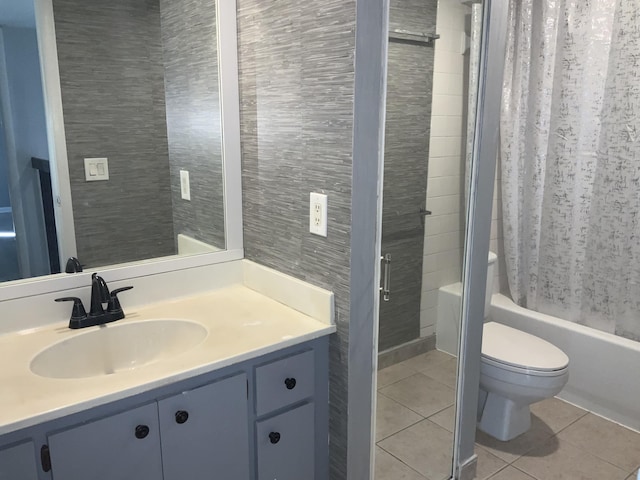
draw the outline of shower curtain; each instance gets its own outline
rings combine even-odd
[[[640,341],[640,0],[510,0],[508,41],[501,120],[501,146],[504,246],[508,280],[513,300],[525,307]]]

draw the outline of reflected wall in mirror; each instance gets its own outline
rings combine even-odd
[[[211,252],[225,248],[225,229],[222,144],[216,13],[215,2],[192,2],[185,0],[51,0],[38,1],[4,0],[0,10],[0,95],[2,119],[0,137],[0,243],[0,282],[59,272],[65,256],[76,255],[85,267],[95,267],[180,254]],[[42,76],[41,60],[56,50],[64,122],[55,123],[47,75]],[[55,29],[55,50],[42,43],[48,39],[42,27],[48,8],[52,12]],[[55,131],[65,127],[66,159],[55,158]],[[61,228],[61,216],[72,216],[75,236]],[[87,164],[85,159],[107,158],[107,166]],[[60,194],[65,188],[71,191],[72,207]],[[108,180],[95,180],[108,169]]]
[[[404,475],[428,478],[450,478],[452,474],[455,420],[457,415],[456,397],[458,348],[460,333],[460,302],[465,241],[465,224],[471,156],[474,132],[482,24],[482,4],[457,0],[391,0],[390,6],[385,133],[382,244],[384,285],[380,304],[378,345],[379,351],[376,479],[398,478]]]

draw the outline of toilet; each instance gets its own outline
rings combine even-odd
[[[487,293],[485,301],[485,321],[483,333],[480,378],[480,392],[478,410],[478,429],[502,441],[508,441],[527,431],[531,426],[530,405],[558,394],[568,381],[568,371],[569,359],[565,353],[557,347],[538,337],[492,321],[488,320],[497,256],[490,251],[487,281]]]

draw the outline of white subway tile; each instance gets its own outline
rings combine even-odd
[[[441,225],[442,223],[442,218],[439,216],[435,216],[431,215],[425,217],[425,237],[427,234],[427,232],[440,232],[442,229]],[[427,202],[427,209],[429,208],[429,204]]]
[[[430,133],[431,137],[455,137],[462,138],[463,134],[463,116],[458,116],[436,115],[434,114],[431,119],[431,129]]]
[[[434,55],[434,73],[449,73],[462,75],[464,72],[464,56],[462,55],[442,50],[438,50],[437,46]]]
[[[421,338],[424,338],[429,337],[435,335],[435,325],[431,325],[433,326],[422,328],[420,330],[420,334]]]
[[[438,258],[438,264],[440,270],[445,270],[450,268],[454,268],[458,267],[462,265],[462,261],[463,249],[455,249],[444,251],[439,253]]]
[[[423,274],[422,281],[422,288],[427,291],[433,290],[437,290],[441,286],[440,281],[440,271],[437,271]]]
[[[456,74],[439,72],[434,74],[433,83],[433,94],[440,94],[464,96],[464,76],[461,74]]]
[[[443,196],[437,197],[430,199],[430,209],[433,215],[445,215],[460,212],[461,208],[460,203],[460,195],[450,195],[448,196]]]
[[[455,283],[460,282],[462,277],[461,272],[461,265],[455,267],[444,270],[441,271],[440,278],[441,286],[449,285]]]
[[[437,320],[437,310],[434,306],[433,308],[425,309],[420,311],[420,325],[421,329],[434,326]]]
[[[421,297],[421,309],[435,308],[437,305],[438,290],[432,290],[428,291],[423,289]]]
[[[437,254],[432,254],[423,256],[423,274],[429,273],[433,272],[438,271]]]
[[[441,219],[440,228],[439,230],[441,233],[458,232],[464,228],[462,211],[457,213],[448,215],[444,215],[440,217]]]
[[[463,171],[463,167],[462,158],[459,156],[440,157],[430,156],[429,159],[428,175],[429,179],[434,178],[448,176],[454,176],[461,175]]]
[[[463,116],[463,105],[464,103],[462,95],[438,94],[434,94],[432,98],[432,112],[440,116]]]
[[[461,176],[453,176],[448,176],[429,178],[427,189],[427,199],[446,195],[459,195],[460,191]]]

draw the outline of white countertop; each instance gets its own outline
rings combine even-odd
[[[335,332],[335,326],[304,314],[240,284],[236,284],[214,291],[131,309],[124,307],[127,317],[103,328],[131,322],[149,321],[155,319],[184,319],[202,324],[208,331],[207,337],[197,346],[181,354],[130,370],[94,377],[74,379],[45,378],[30,372],[30,362],[39,352],[60,341],[100,327],[91,327],[79,330],[70,330],[67,322],[48,325],[35,329],[9,333],[0,336],[0,350],[2,357],[0,364],[0,435],[101,405],[201,374],[212,371]],[[83,360],[70,358],[70,362]]]

